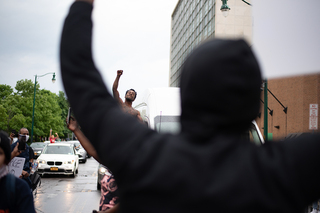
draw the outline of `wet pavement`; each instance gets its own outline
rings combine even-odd
[[[82,213],[91,213],[93,209],[97,210],[99,209],[100,191],[97,190],[97,176],[98,162],[92,158],[87,159],[87,163],[79,163],[79,171],[77,175],[73,178],[71,176],[55,175],[45,175],[41,180],[41,186],[37,188],[37,193],[34,200],[35,206],[37,213],[54,213],[59,212]]]

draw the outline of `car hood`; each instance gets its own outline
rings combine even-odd
[[[76,151],[80,152],[86,152],[86,150],[81,148],[78,150]]]
[[[71,155],[55,154],[41,154],[39,158],[42,160],[51,161],[58,161],[71,160],[75,160],[76,156],[75,155]]]

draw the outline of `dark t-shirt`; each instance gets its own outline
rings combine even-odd
[[[14,194],[10,196],[10,192],[8,192],[8,188],[10,191],[10,187],[5,186],[9,183],[7,181],[8,175],[0,179],[0,212],[21,213],[26,212],[31,213],[35,212],[34,204],[33,200],[33,196],[29,187],[26,182],[21,179],[14,177]],[[12,200],[11,206],[10,208],[10,204],[9,199]]]

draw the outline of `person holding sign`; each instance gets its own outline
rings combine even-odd
[[[18,133],[18,140],[14,143],[11,146],[11,159],[13,159],[15,157],[20,157],[25,158],[25,160],[21,176],[19,177],[26,181],[30,187],[31,190],[31,181],[29,177],[31,169],[31,162],[29,161],[33,160],[30,158],[30,148],[27,142],[29,139],[29,133],[28,129],[23,127],[23,128],[20,129]]]
[[[27,212],[31,212],[29,213],[35,212],[34,204],[33,200],[33,196],[27,183],[19,178],[16,177],[8,172],[7,166],[11,159],[10,141],[7,134],[0,130],[0,192],[1,190],[0,197],[0,212],[20,212],[18,213]]]

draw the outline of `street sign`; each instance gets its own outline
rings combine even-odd
[[[310,104],[310,108],[309,121],[309,129],[312,130],[317,130],[318,128],[318,104]]]

